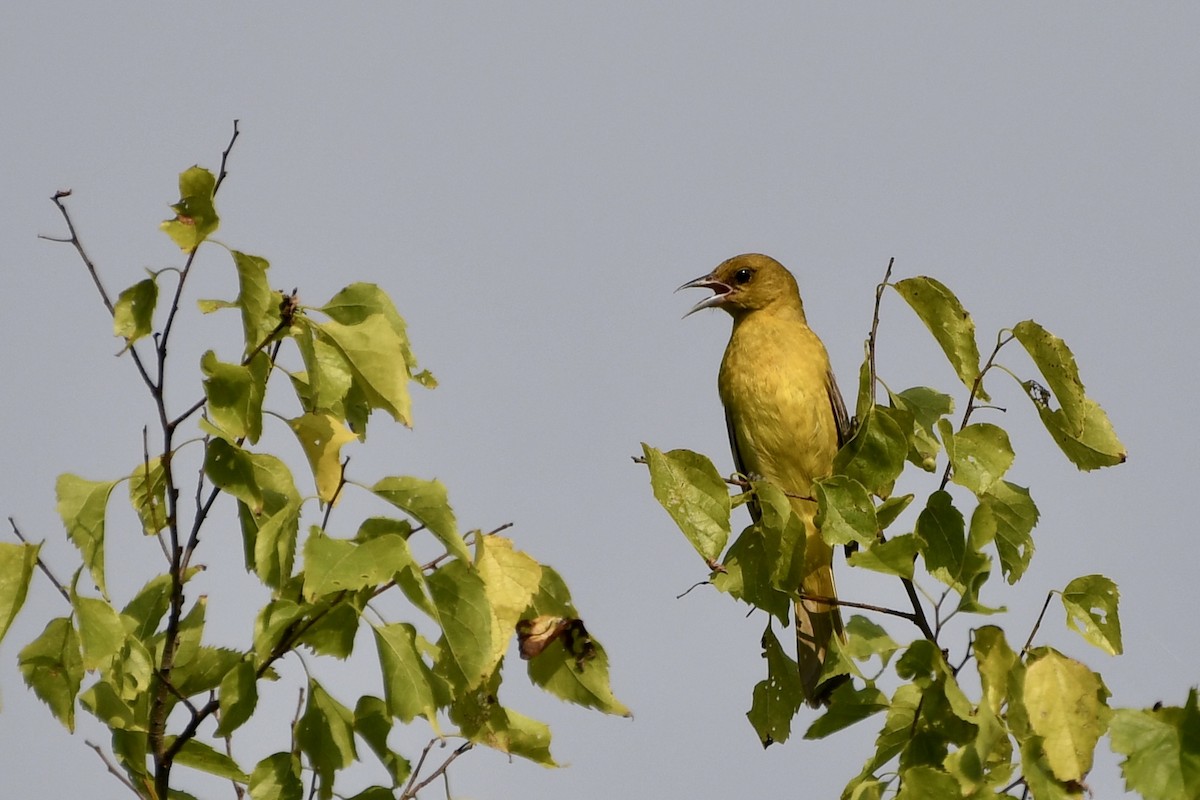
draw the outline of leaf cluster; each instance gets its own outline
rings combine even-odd
[[[413,797],[470,746],[483,745],[552,767],[548,727],[501,704],[502,665],[519,628],[531,681],[561,699],[608,713],[629,714],[610,689],[606,651],[586,631],[561,577],[495,532],[462,531],[442,482],[394,474],[363,482],[352,479],[342,449],[365,441],[373,411],[411,425],[410,385],[436,386],[432,374],[418,368],[403,320],[385,291],[373,284],[351,283],[320,306],[301,305],[297,294],[272,289],[267,259],[229,248],[237,290],[234,300],[199,300],[202,312],[234,311],[240,320],[242,351],[230,358],[209,349],[199,361],[204,395],[180,413],[167,406],[166,349],[198,247],[219,246],[210,238],[220,225],[214,196],[226,174],[224,157],[219,176],[197,166],[182,172],[176,214],[161,227],[184,253],[184,267],[154,273],[118,294],[113,304],[93,271],[118,335],[160,411],[161,437],[124,476],[98,480],[65,473],[56,482],[58,513],[81,562],[64,594],[68,607],[18,654],[24,680],[69,731],[80,706],[111,730],[112,771],[140,798],[187,798],[170,775],[180,765],[231,781],[239,798],[349,797],[340,779],[353,763],[374,762],[375,783],[353,794],[358,799]],[[234,499],[244,568],[270,595],[266,603],[242,618],[243,641],[215,643],[206,631],[207,597],[194,591],[202,531],[217,524],[213,505],[221,495]],[[107,531],[114,492],[126,494],[148,546],[162,548],[167,565],[135,594],[119,602],[108,589]],[[302,703],[295,720],[278,728],[275,752],[249,765],[237,756],[245,724],[266,710],[259,700],[284,658],[303,663]],[[22,606],[40,558],[39,544],[0,544],[0,637]],[[317,660],[353,658],[359,631],[369,631],[373,650],[357,654],[378,664],[374,686],[336,685],[322,680]],[[457,738],[462,743],[438,766],[395,749],[392,732],[421,718],[438,743]],[[283,458],[261,446],[271,425],[291,431],[305,456],[302,479]],[[359,492],[389,512],[348,523],[332,511],[348,492]],[[178,464],[189,448],[201,461],[193,510],[179,502],[185,474]],[[573,633],[547,636],[536,649],[524,646],[530,629],[557,627]],[[393,622],[378,607],[384,594],[406,612]],[[87,261],[60,196],[56,196],[77,248]],[[194,429],[193,438],[180,442],[185,424]]]
[[[816,524],[825,543],[846,546],[848,566],[902,582],[912,608],[888,608],[841,598],[840,606],[870,613],[851,616],[826,663],[824,677],[849,676],[833,693],[823,714],[810,724],[803,736],[820,739],[873,716],[882,718],[873,752],[843,791],[844,798],[1026,796],[1056,798],[1083,797],[1097,742],[1112,726],[1113,746],[1128,757],[1123,765],[1128,783],[1154,797],[1185,797],[1195,774],[1188,754],[1200,738],[1192,693],[1186,707],[1169,713],[1111,709],[1101,675],[1049,646],[1032,646],[1037,627],[1023,644],[1010,642],[1003,628],[977,619],[1005,610],[982,599],[997,574],[1010,586],[1021,582],[1035,552],[1034,530],[1040,514],[1029,490],[1008,478],[1015,456],[1009,433],[1000,424],[975,418],[987,405],[996,372],[1012,377],[1063,454],[1081,470],[1121,464],[1126,455],[1104,411],[1086,394],[1073,354],[1063,341],[1030,319],[1000,332],[989,358],[982,360],[972,318],[949,288],[927,276],[890,282],[891,266],[877,294],[875,321],[860,374],[855,431],[834,459],[833,473],[815,483]],[[796,569],[803,564],[805,525],[781,490],[765,481],[722,477],[707,457],[684,449],[664,452],[643,444],[653,494],[705,562],[712,587],[766,614],[762,648],[767,676],[754,687],[747,717],[763,745],[785,741],[804,700],[795,662],[780,644],[775,628],[788,625],[794,605],[804,598]],[[924,385],[893,392],[878,374],[874,354],[880,297],[890,286],[928,328],[967,392],[965,409],[956,419],[954,395]],[[1117,585],[1102,575],[1085,575],[1050,595],[1059,595],[1069,627],[1109,654],[1122,652]],[[998,360],[1013,341],[1028,355],[1039,375],[1025,378]],[[969,619],[969,647],[955,654],[944,643],[946,627],[954,618]],[[927,474],[932,487],[924,497],[896,492],[897,482],[908,471]],[[731,510],[752,498],[764,513],[735,537]],[[902,620],[912,625],[908,642],[880,624],[881,619]],[[1168,755],[1160,774],[1150,774],[1151,753]]]

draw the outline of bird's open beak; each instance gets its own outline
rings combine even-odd
[[[688,282],[679,287],[676,291],[691,288],[705,288],[713,291],[713,295],[700,301],[685,314],[684,318],[700,310],[717,306],[721,304],[732,290],[731,286],[716,279],[710,274]]]

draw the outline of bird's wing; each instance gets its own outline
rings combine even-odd
[[[831,368],[826,372],[826,386],[831,405],[837,433],[837,444],[840,449],[853,434],[851,420],[848,414],[834,375]],[[736,444],[734,447],[736,460]],[[730,434],[732,440],[732,428]]]
[[[736,430],[732,416],[727,407],[725,415],[730,446],[735,468],[741,477],[750,479],[745,462],[740,452]],[[760,516],[760,511],[757,503],[752,499],[747,505],[748,509],[753,521],[757,522]]]

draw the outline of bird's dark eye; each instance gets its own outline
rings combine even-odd
[[[739,284],[746,284],[751,280],[754,274],[754,270],[747,268],[741,268],[734,275],[735,281]]]

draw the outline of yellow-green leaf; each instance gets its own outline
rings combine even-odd
[[[1024,689],[1024,702],[1033,731],[1043,739],[1046,759],[1056,778],[1061,781],[1082,781],[1091,768],[1096,744],[1106,729],[1111,712],[1105,703],[1108,693],[1098,676],[1081,663],[1048,648],[1040,648],[1026,670]]]
[[[390,476],[382,479],[370,487],[370,491],[396,507],[404,511],[422,524],[440,540],[451,554],[465,561],[470,561],[470,554],[462,537],[458,532],[456,519],[449,503],[445,486],[439,480],[427,480],[405,476]]]
[[[141,522],[144,535],[153,535],[164,529],[167,525],[166,488],[165,473],[161,457],[157,456],[136,466],[129,477],[129,491],[130,501]]]
[[[316,326],[317,335],[330,343],[343,355],[366,395],[371,407],[386,410],[396,421],[411,427],[411,400],[407,386],[409,378],[404,343],[383,314],[373,314],[352,325],[343,324],[334,319]]]
[[[709,563],[719,558],[730,535],[731,502],[726,484],[710,460],[702,455],[686,450],[674,450],[664,453],[642,442],[654,495],[702,557]]]
[[[1117,709],[1111,721],[1109,734],[1113,751],[1127,756],[1121,764],[1127,791],[1134,791],[1148,800],[1190,800],[1200,796],[1200,702],[1194,687],[1189,690],[1184,707],[1157,707],[1153,709]]]
[[[355,434],[340,420],[332,414],[310,412],[300,417],[289,419],[288,423],[302,446],[314,475],[318,496],[322,503],[330,503],[336,501],[342,478],[342,466],[340,460],[341,446],[356,439]]]
[[[90,481],[72,474],[62,474],[56,483],[57,509],[71,540],[80,551],[84,562],[100,592],[106,595],[104,567],[104,545],[106,509],[109,497],[117,481],[107,482]]]
[[[483,581],[493,615],[493,628],[494,636],[492,657],[497,663],[503,655],[513,635],[517,622],[528,608],[539,589],[542,571],[541,565],[528,555],[515,549],[511,540],[500,536],[478,536],[476,570]]]
[[[979,365],[980,357],[975,336],[975,324],[956,296],[945,286],[935,279],[921,276],[902,280],[892,286],[902,296],[930,331],[950,362],[956,373],[966,387],[972,388],[980,371]],[[983,400],[989,400],[981,386],[976,394]]]
[[[978,551],[990,543],[994,543],[998,554],[1002,572],[1010,584],[1014,584],[1024,573],[1030,562],[1035,549],[1031,533],[1038,520],[1039,512],[1031,498],[1028,489],[1006,481],[998,481],[987,492],[979,497],[979,503],[971,517],[969,538],[970,546]]]
[[[219,723],[215,733],[219,738],[228,736],[248,720],[255,710],[258,698],[256,670],[252,661],[243,659],[221,679],[218,697],[220,709]]]
[[[880,528],[875,511],[875,507],[866,489],[854,479],[838,475],[821,480],[814,484],[818,505],[816,523],[824,540],[831,545],[843,545],[855,542],[868,546],[876,542]]]
[[[0,543],[0,641],[2,641],[8,629],[25,602],[33,571],[37,562],[41,545],[28,544]]]
[[[314,526],[307,539],[304,548],[304,597],[310,602],[336,592],[373,588],[391,580],[396,573],[415,563],[405,540],[395,534],[386,534],[361,543],[329,537]]]
[[[207,404],[207,412],[213,423],[221,428],[227,435],[221,438],[233,439],[246,438],[252,443],[257,442],[262,432],[262,408],[268,376],[271,368],[270,359],[264,352],[258,352],[248,365],[231,364],[218,361],[214,352],[208,350],[201,359],[201,368],[205,378],[203,383]]]
[[[1001,427],[988,423],[974,423],[963,428],[945,442],[953,468],[951,475],[953,481],[980,496],[988,492],[1005,474],[1014,460],[1014,454],[1007,434]]]
[[[909,450],[909,435],[897,420],[895,410],[877,405],[870,409],[860,423],[852,438],[839,451],[834,459],[833,473],[845,475],[858,481],[872,494],[885,498],[891,494],[896,479],[903,470]]]
[[[434,679],[430,669],[421,656],[416,646],[416,630],[411,624],[392,623],[384,625],[373,626],[373,630],[382,673],[387,708],[390,714],[407,723],[420,715],[436,725],[436,706],[432,685]]]
[[[152,332],[153,319],[158,293],[157,282],[152,278],[147,278],[121,292],[114,306],[113,315],[114,335],[122,337],[126,340],[126,349],[138,340]]]
[[[1022,386],[1032,401],[1043,423],[1062,451],[1079,469],[1088,470],[1123,463],[1126,453],[1103,409],[1086,395],[1073,354],[1063,340],[1047,331],[1031,319],[1013,327],[1013,334],[1024,347],[1043,376],[1059,405],[1057,409],[1051,408],[1046,390],[1032,380],[1022,382]]]
[[[1115,582],[1102,575],[1087,575],[1072,580],[1063,591],[1062,600],[1067,612],[1067,625],[1080,633],[1087,641],[1113,655],[1119,655],[1123,650],[1120,623],[1118,614],[1119,592]]]
[[[215,179],[211,172],[198,166],[193,166],[179,175],[180,201],[171,206],[176,213],[176,218],[162,222],[160,226],[183,251],[191,252],[218,228],[219,220],[214,204]]]
[[[18,656],[18,664],[25,682],[43,702],[48,705],[53,715],[70,731],[74,732],[74,721],[75,699],[79,692],[84,672],[79,640],[70,620],[66,618],[55,618],[50,621],[40,635],[22,649]]]
[[[279,752],[262,759],[255,767],[250,776],[248,790],[251,800],[301,800],[304,796],[304,787],[300,777],[301,768],[298,755],[288,752]]]

